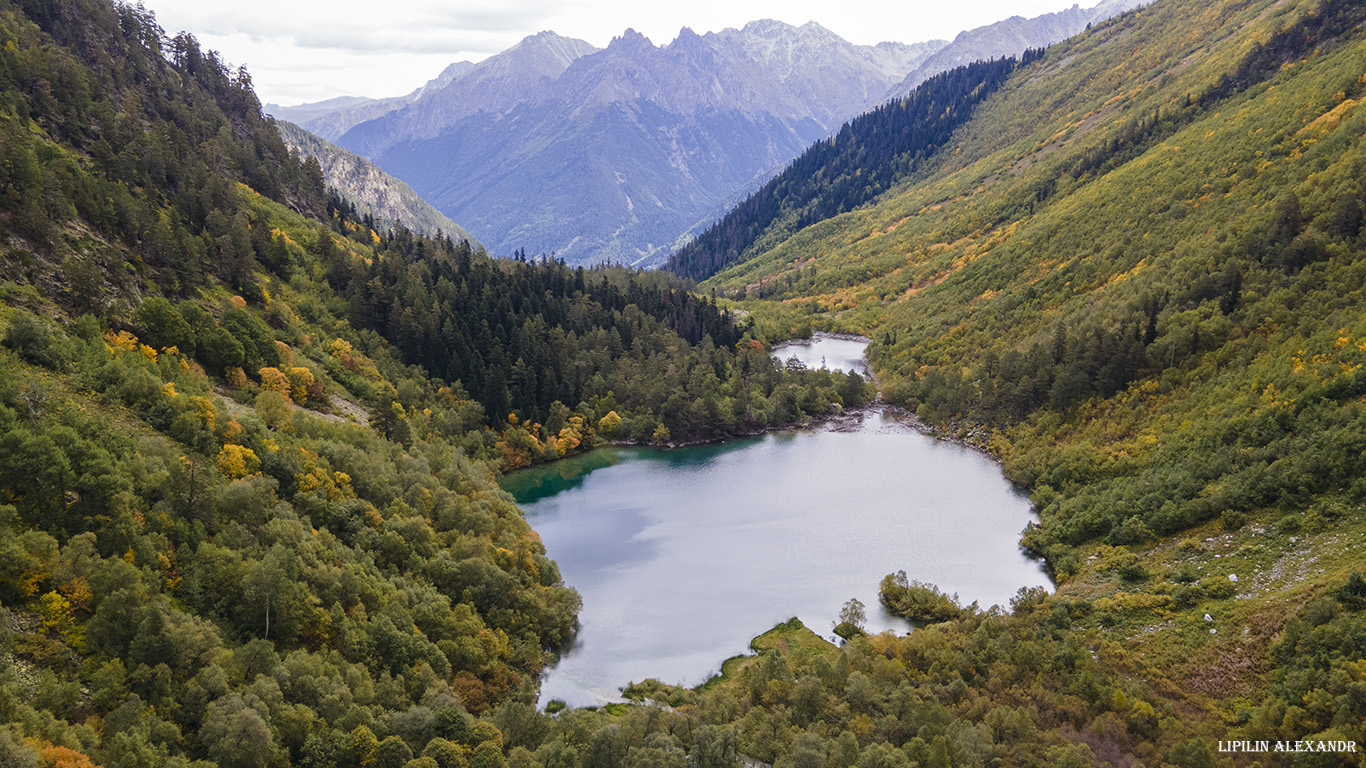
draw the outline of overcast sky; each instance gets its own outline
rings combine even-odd
[[[937,38],[951,39],[960,31],[1016,15],[1033,16],[1070,7],[1078,0],[697,0],[661,3],[634,0],[209,0],[143,0],[169,34],[191,31],[205,48],[219,51],[230,66],[247,65],[261,101],[291,105],[345,95],[380,97],[401,95],[415,89],[456,60],[477,61],[510,47],[525,36],[547,29],[603,47],[628,27],[643,33],[658,46],[672,41],[684,25],[699,33],[741,26],[754,19],[775,18],[796,26],[813,20],[846,39],[863,45],[888,40],[908,43]]]

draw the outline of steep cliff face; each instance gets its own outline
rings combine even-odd
[[[311,157],[318,161],[327,185],[335,189],[347,200],[357,207],[359,214],[372,216],[380,226],[387,227],[398,223],[429,236],[448,235],[455,241],[466,240],[477,250],[481,246],[466,230],[442,214],[425,201],[407,184],[386,173],[369,160],[339,147],[289,122],[277,120],[276,124],[287,147],[305,157]]]

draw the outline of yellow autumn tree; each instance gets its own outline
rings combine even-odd
[[[258,372],[263,390],[277,392],[292,402],[290,395],[290,379],[276,367],[263,367]]]
[[[348,341],[339,338],[334,340],[327,345],[327,350],[330,356],[336,360],[345,368],[353,372],[358,371],[360,366],[353,353],[353,347]]]
[[[242,425],[236,419],[229,419],[216,434],[224,442],[230,443],[239,441],[244,433]]]
[[[217,410],[212,400],[205,397],[200,397],[196,396],[191,398],[197,414],[204,423],[207,429],[214,431],[217,425]]]
[[[53,768],[98,768],[94,762],[85,754],[66,747],[53,745],[42,748],[40,752],[43,766]]]
[[[373,361],[356,351],[350,343],[343,339],[338,338],[329,343],[326,348],[332,358],[341,364],[347,370],[361,374],[369,379],[379,379],[380,375]]]
[[[609,439],[617,437],[622,421],[621,417],[614,410],[609,412],[598,421],[598,432]]]
[[[568,455],[580,446],[584,438],[585,426],[584,417],[576,415],[571,417],[568,424],[560,430],[554,441],[558,453],[562,456]]]
[[[312,373],[308,368],[300,367],[292,367],[287,370],[290,385],[289,394],[294,403],[302,405],[307,402],[315,384],[315,379]]]
[[[258,472],[260,467],[260,461],[255,452],[248,448],[234,444],[226,444],[222,449],[216,459],[217,466],[223,475],[231,479],[237,479]]]
[[[503,432],[502,439],[495,443],[495,449],[499,451],[505,470],[530,466],[533,462],[534,457],[541,456],[545,448],[536,437],[526,429],[521,427],[511,427]]]
[[[59,587],[59,591],[69,601],[72,608],[89,613],[93,596],[86,578],[82,576],[76,576]]]
[[[69,645],[78,648],[83,644],[83,627],[75,621],[72,615],[70,601],[56,591],[50,591],[39,597],[39,607],[42,618],[42,626],[44,630],[58,633]]]
[[[230,387],[234,389],[244,389],[248,387],[249,381],[241,367],[235,366],[228,368],[225,372],[225,377]]]
[[[363,724],[353,729],[349,746],[350,758],[354,764],[364,767],[373,766],[377,763],[378,740],[372,731]]]
[[[670,431],[666,425],[660,422],[656,427],[652,435],[652,442],[662,445],[668,443],[671,436]]]
[[[71,606],[69,601],[56,591],[49,591],[39,598],[41,613],[43,617],[42,625],[44,630],[64,633],[69,630],[72,624],[72,617],[70,611]]]

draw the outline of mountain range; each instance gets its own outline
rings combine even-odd
[[[887,94],[889,98],[904,96],[928,78],[952,68],[1002,56],[1020,56],[1028,49],[1045,47],[1073,36],[1083,31],[1090,25],[1151,1],[1147,0],[1105,0],[1086,9],[1076,5],[1064,10],[1027,19],[1017,15],[1001,21],[961,32],[954,40],[921,63]]]
[[[530,37],[509,51],[482,63],[438,92],[379,118],[355,125],[337,139],[339,145],[368,156],[481,237],[498,254],[517,249],[553,253],[572,262],[605,261],[639,262],[672,247],[679,234],[724,204],[735,190],[755,181],[854,114],[877,102],[889,86],[938,46],[852,46],[814,23],[798,28],[775,22],[754,22],[742,29],[699,35],[685,29],[673,43],[659,47],[630,29],[601,51],[549,32]]]
[[[830,134],[846,120],[908,90],[924,78],[969,60],[1012,55],[1062,39],[1131,5],[1136,0],[1109,0],[1091,9],[1074,9],[1027,20],[1018,17],[961,34],[955,41],[855,46],[814,22],[797,28],[771,19],[702,35],[685,28],[672,43],[657,46],[631,29],[602,49],[546,31],[478,64],[457,63],[414,93],[391,99],[347,99],[293,107],[266,106],[268,111],[376,162],[502,255],[521,248],[578,263],[611,261],[654,266],[812,144]]]
[[[467,60],[451,64],[439,75],[413,91],[403,96],[376,99],[356,96],[342,96],[318,102],[293,106],[283,106],[271,103],[264,105],[263,110],[272,116],[306,127],[308,131],[328,140],[333,140],[357,123],[376,118],[414,102],[423,96],[438,90],[471,70],[475,65]]]

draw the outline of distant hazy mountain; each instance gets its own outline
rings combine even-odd
[[[315,135],[327,140],[334,140],[354,125],[379,117],[413,102],[427,94],[443,88],[457,77],[465,74],[477,65],[467,61],[450,64],[440,75],[405,96],[379,99],[349,96],[338,97],[323,101],[287,107],[268,103],[262,108],[266,114],[295,124]]]
[[[1027,49],[1044,47],[1081,33],[1090,24],[1107,19],[1152,0],[1105,0],[1094,6],[1083,9],[1077,5],[1065,10],[1028,19],[1018,16],[962,32],[950,43],[925,60],[885,95],[889,98],[903,96],[934,75],[976,61],[1006,56],[1019,56]]]
[[[326,183],[337,190],[363,214],[368,213],[385,225],[400,221],[411,229],[433,236],[438,232],[449,235],[453,240],[468,240],[475,249],[481,246],[466,230],[439,212],[424,200],[407,184],[384,172],[371,161],[330,143],[292,123],[276,119],[276,126],[286,146],[303,156],[316,158],[321,166]]]
[[[516,45],[473,66],[443,87],[432,90],[421,98],[354,128],[335,139],[339,144],[362,154],[373,157],[399,141],[407,139],[423,139],[439,136],[444,129],[474,115],[501,116],[518,105],[552,91],[554,83],[576,59],[600,50],[585,41],[560,36],[552,32],[542,32],[524,39]]]
[[[685,28],[674,42],[659,47],[631,29],[602,50],[547,32],[528,38],[410,103],[348,129],[336,143],[366,156],[408,183],[436,207],[466,225],[497,254],[523,248],[532,253],[553,253],[571,262],[617,261],[646,264],[665,255],[685,232],[849,118],[877,104],[890,87],[945,43],[854,45],[812,22],[798,28],[775,21],[756,21],[743,28],[699,35]]]

